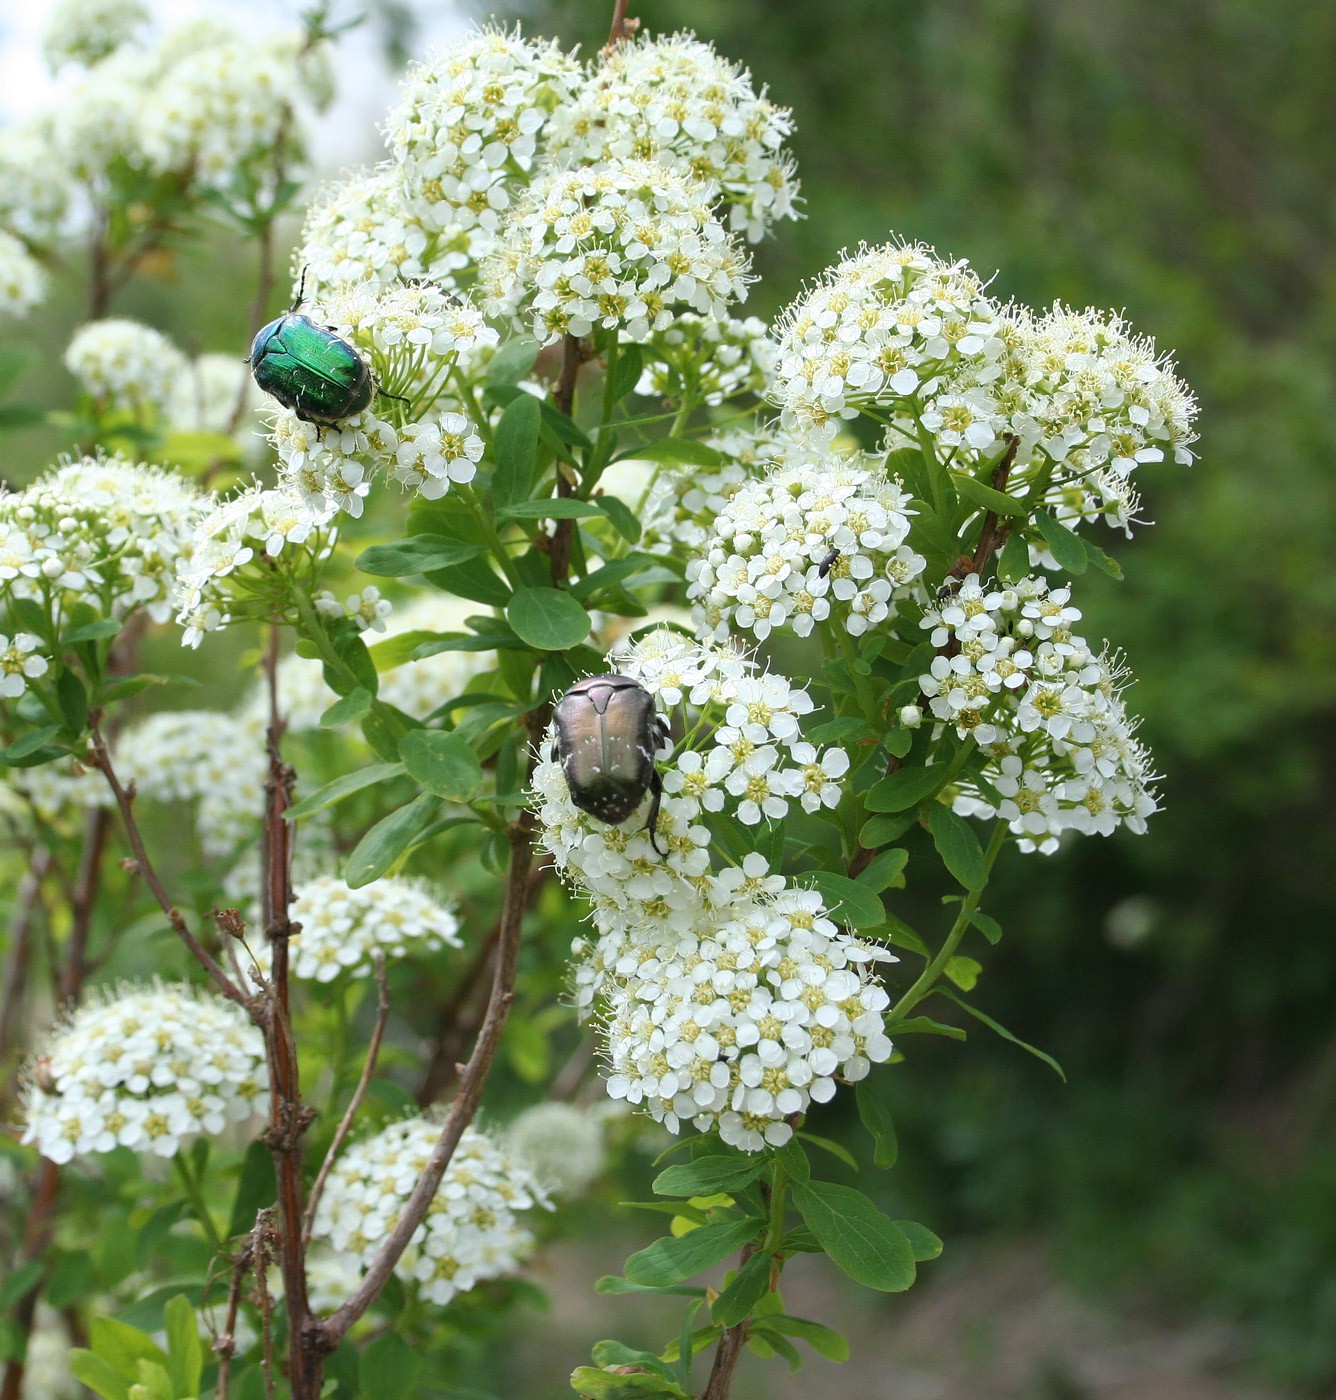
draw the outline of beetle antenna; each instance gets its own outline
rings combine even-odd
[[[309,269],[309,264],[303,267],[297,296],[290,309],[289,314],[295,313],[302,304],[304,300],[304,291],[306,276]]]
[[[378,388],[376,392],[380,396],[392,399],[407,404],[411,404],[412,400],[409,398],[388,392]]]

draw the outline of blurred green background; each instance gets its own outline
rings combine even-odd
[[[1184,1374],[1223,1367],[1237,1380],[1304,1397],[1336,1390],[1336,726],[1336,404],[1331,361],[1336,344],[1336,8],[1326,0],[841,0],[649,0],[630,9],[655,31],[694,27],[794,109],[807,218],[759,249],[751,311],[769,317],[844,247],[897,234],[970,259],[1003,298],[1118,308],[1170,350],[1201,400],[1199,464],[1142,468],[1147,529],[1114,545],[1127,582],[1086,575],[1077,586],[1090,637],[1115,639],[1140,679],[1129,698],[1162,770],[1165,807],[1146,837],[1078,840],[1054,857],[1008,855],[988,899],[1007,936],[988,958],[978,1004],[1063,1063],[1068,1083],[1004,1042],[972,1033],[967,1047],[920,1038],[888,1080],[902,1140],[900,1162],[878,1188],[898,1213],[925,1220],[949,1241],[939,1277],[964,1291],[973,1265],[996,1285],[935,1318],[914,1298],[863,1302],[855,1355],[876,1364],[878,1332],[917,1307],[926,1333],[966,1355],[980,1319],[1006,1317],[1011,1292],[1051,1290],[1082,1301],[1049,1311],[1047,1326],[1061,1331],[1078,1305],[1159,1328],[1155,1336],[1210,1335]],[[185,249],[165,282],[144,279],[117,305],[205,351],[243,345],[247,331],[226,271],[241,255],[203,240]],[[876,1395],[1031,1395],[1051,1400],[1110,1394],[1061,1359],[956,1389],[900,1387]],[[605,40],[609,5],[560,0],[500,12],[593,51]],[[80,314],[59,296],[35,318],[29,337],[53,358]],[[24,480],[57,444],[37,430],[12,437],[5,475]],[[813,1395],[827,1384],[870,1395],[832,1367],[784,1394]],[[933,894],[916,895],[912,869],[902,915],[931,927]],[[591,1337],[618,1330],[610,1301],[588,1295]],[[32,374],[24,390],[69,403],[59,376]],[[410,11],[399,5],[394,40],[416,54]],[[523,1381],[514,1393],[562,1394],[561,1376]],[[855,1131],[832,1112],[817,1131]],[[1187,1387],[1155,1395],[1244,1394]],[[754,1366],[754,1395],[777,1395]]]

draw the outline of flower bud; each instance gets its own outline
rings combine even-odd
[[[910,729],[916,729],[922,722],[923,715],[919,706],[911,704],[902,707],[899,712],[899,718],[902,725]]]

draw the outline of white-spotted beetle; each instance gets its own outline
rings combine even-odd
[[[653,697],[633,678],[615,674],[580,679],[566,691],[553,711],[555,737],[549,757],[562,765],[574,805],[610,826],[628,819],[648,791],[653,794],[645,828],[656,853],[663,854],[656,842],[656,826],[662,795],[662,782],[654,756],[668,737],[668,723],[657,713]]]

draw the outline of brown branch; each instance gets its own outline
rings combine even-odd
[[[30,1206],[24,1244],[24,1257],[28,1260],[39,1259],[49,1243],[53,1223],[50,1217],[56,1200],[61,1172],[60,1166],[48,1159],[42,1159],[36,1190]],[[26,1340],[30,1335],[43,1279],[14,1304],[11,1322],[18,1335]],[[3,1379],[0,1383],[0,1400],[21,1400],[26,1359],[13,1356],[6,1364]]]
[[[736,1325],[725,1329],[717,1344],[709,1380],[700,1400],[728,1400],[735,1371],[746,1342],[750,1319],[745,1318]],[[758,1246],[754,1242],[742,1247],[739,1268],[757,1251]]]
[[[112,821],[110,808],[98,806],[90,809],[86,816],[79,868],[71,900],[72,924],[58,987],[58,999],[63,1004],[71,1002],[76,998],[88,972],[87,949],[100,877],[101,864]]]
[[[425,1217],[461,1137],[477,1112],[484,1086],[498,1047],[513,997],[522,922],[526,904],[536,818],[526,809],[509,828],[510,860],[494,978],[486,1016],[469,1061],[461,1075],[457,1096],[428,1162],[395,1227],[386,1237],[359,1285],[350,1298],[320,1326],[322,1347],[333,1350],[379,1295],[416,1230]],[[546,707],[531,716],[531,733],[546,723]]]
[[[491,967],[500,934],[499,918],[480,946],[476,955],[438,1017],[438,1029],[429,1063],[416,1097],[419,1107],[426,1108],[441,1098],[455,1076],[458,1062],[468,1044],[476,1037],[479,1021],[466,1013],[475,999],[480,1001],[481,1015],[485,1015],[486,1003],[477,996]]]
[[[617,45],[635,34],[641,25],[639,19],[626,17],[628,0],[615,0],[613,18],[607,43],[600,52],[604,60],[610,55]]]
[[[345,1112],[337,1128],[309,1194],[303,1226],[302,1239],[304,1248],[309,1246],[315,1215],[328,1176],[359,1111],[375,1068],[390,1009],[389,995],[383,955],[377,953],[375,957],[375,975],[378,989],[377,1018],[368,1047],[361,1075]]]
[[[216,1400],[229,1400],[230,1375],[235,1348],[235,1333],[245,1276],[253,1264],[259,1269],[264,1268],[264,1251],[262,1238],[267,1229],[271,1208],[263,1208],[257,1214],[256,1222],[245,1242],[238,1251],[231,1268],[226,1317],[223,1331],[215,1340],[213,1348],[220,1359],[215,1391]]]
[[[997,512],[991,510],[986,513],[977,549],[973,558],[973,572],[981,577],[993,551],[1005,538],[1007,530],[998,531],[999,518]],[[1007,448],[992,477],[992,488],[1004,492],[1011,467],[1014,463],[1020,440],[1012,435],[1007,435]]]
[[[87,761],[89,765],[102,771],[113,793],[133,856],[132,869],[141,875],[173,930],[208,974],[220,992],[247,1010],[251,1010],[251,1001],[227,976],[219,964],[189,929],[184,917],[169,897],[149,857],[133,812],[134,786],[124,787],[115,772],[106,742],[99,728],[99,716],[90,717],[92,748]]]
[[[0,1062],[4,1059],[16,1034],[17,1022],[22,1009],[28,966],[32,948],[32,927],[33,917],[38,908],[42,880],[50,867],[52,858],[44,848],[38,848],[32,854],[29,867],[20,881],[7,931],[7,942],[10,952],[6,973],[3,1005],[0,1009]]]

